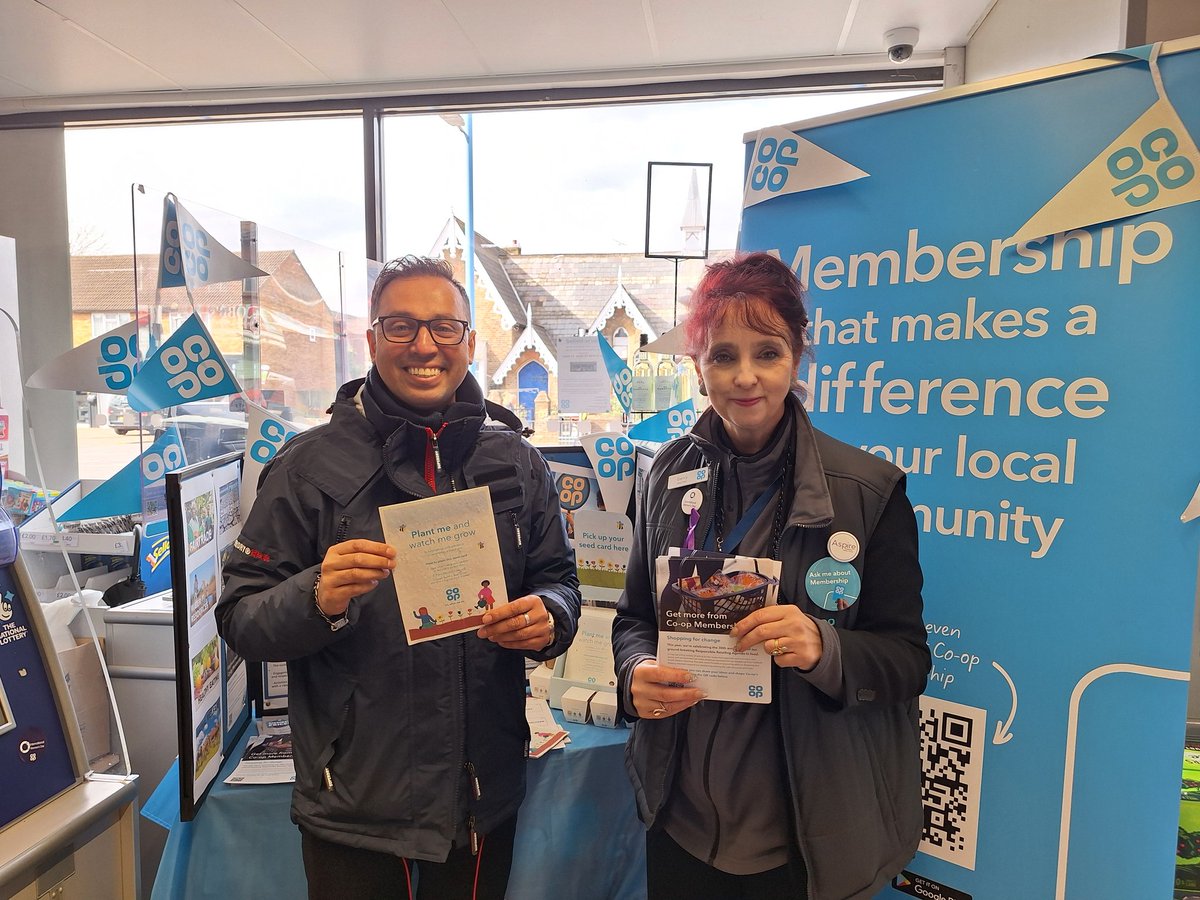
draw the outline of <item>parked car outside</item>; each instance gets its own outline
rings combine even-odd
[[[245,413],[232,411],[229,397],[207,401],[198,401],[166,409],[155,431],[156,439],[164,433],[168,427],[175,427],[179,434],[187,462],[191,464],[233,451],[242,451],[245,447],[247,424]]]
[[[130,407],[127,397],[123,395],[116,395],[109,401],[108,410],[108,422],[118,435],[124,435],[141,430],[150,433],[156,433],[162,423],[163,415],[159,412],[140,414]]]

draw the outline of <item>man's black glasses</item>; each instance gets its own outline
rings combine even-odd
[[[463,320],[444,318],[422,320],[400,315],[390,315],[376,318],[372,323],[372,327],[379,326],[386,340],[397,343],[409,343],[415,340],[421,327],[426,327],[435,343],[441,345],[457,345],[463,341],[469,329],[469,322]]]

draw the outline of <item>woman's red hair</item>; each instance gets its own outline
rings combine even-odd
[[[699,356],[707,345],[709,333],[729,316],[751,328],[765,333],[780,334],[779,319],[785,326],[788,332],[779,336],[789,339],[795,357],[799,359],[803,351],[808,320],[804,305],[804,289],[793,271],[776,257],[762,252],[755,252],[712,264],[691,295],[690,310],[685,326],[685,342],[688,355]]]

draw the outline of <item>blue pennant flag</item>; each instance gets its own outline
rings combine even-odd
[[[629,429],[628,434],[629,439],[660,443],[665,442],[684,435],[690,431],[696,420],[694,405],[690,398],[676,405],[660,412]]]
[[[225,396],[240,392],[240,386],[199,316],[193,313],[159,348],[155,354],[142,365],[128,388],[129,405],[139,412],[149,412],[197,400]]]
[[[632,402],[632,384],[633,378],[632,371],[626,363],[615,351],[602,334],[596,334],[603,358],[610,377],[615,395],[626,413],[631,412]]]
[[[166,473],[187,464],[184,449],[176,429],[172,426],[142,454],[58,517],[58,521],[65,522],[132,514],[143,511],[143,495],[154,495],[162,492]]]
[[[160,288],[184,286],[190,298],[196,288],[220,282],[266,276],[266,272],[250,264],[226,248],[193,216],[172,193],[164,196],[164,209],[161,235],[159,283]]]

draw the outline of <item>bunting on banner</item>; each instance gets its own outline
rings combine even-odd
[[[678,404],[660,412],[630,428],[628,435],[630,439],[658,443],[665,442],[684,435],[690,431],[697,419],[693,402],[690,398]]]
[[[603,335],[598,333],[597,337],[603,358],[616,396],[623,409],[627,413],[631,412],[632,400],[632,372],[628,365],[615,351]]]
[[[166,473],[187,464],[185,454],[177,429],[170,427],[144,452],[58,517],[58,521],[63,522],[133,514],[143,511],[143,495],[161,492]]]
[[[581,438],[581,443],[596,474],[605,508],[609,513],[622,514],[627,508],[635,480],[635,448],[631,441],[621,432],[602,432],[585,435]]]
[[[1200,517],[1200,486],[1198,486],[1191,499],[1180,517],[1182,522],[1188,522]]]
[[[1200,153],[1195,142],[1165,93],[1158,70],[1156,47],[1149,60],[1150,69],[1159,95],[1158,99],[1035,214],[1016,231],[1009,242],[1018,243],[1200,200]]]
[[[139,367],[139,322],[131,321],[66,352],[44,364],[27,379],[26,385],[33,388],[62,389],[84,392],[92,391],[122,395],[127,391]]]
[[[247,420],[247,437],[242,471],[240,505],[243,522],[248,514],[256,496],[258,481],[263,468],[273,459],[282,446],[303,428],[275,415],[247,399],[246,405]]]
[[[158,288],[185,286],[190,299],[196,288],[216,283],[264,276],[268,274],[247,262],[226,248],[199,223],[173,194],[168,193],[164,198],[164,211],[161,238],[160,266]]]
[[[847,162],[782,126],[774,126],[759,130],[755,136],[744,188],[743,209],[773,198],[848,182],[870,176],[866,172]]]
[[[199,316],[194,312],[161,346],[155,354],[145,362],[135,376],[128,390],[130,407],[140,412],[149,412],[188,402],[237,393],[242,390]]]

